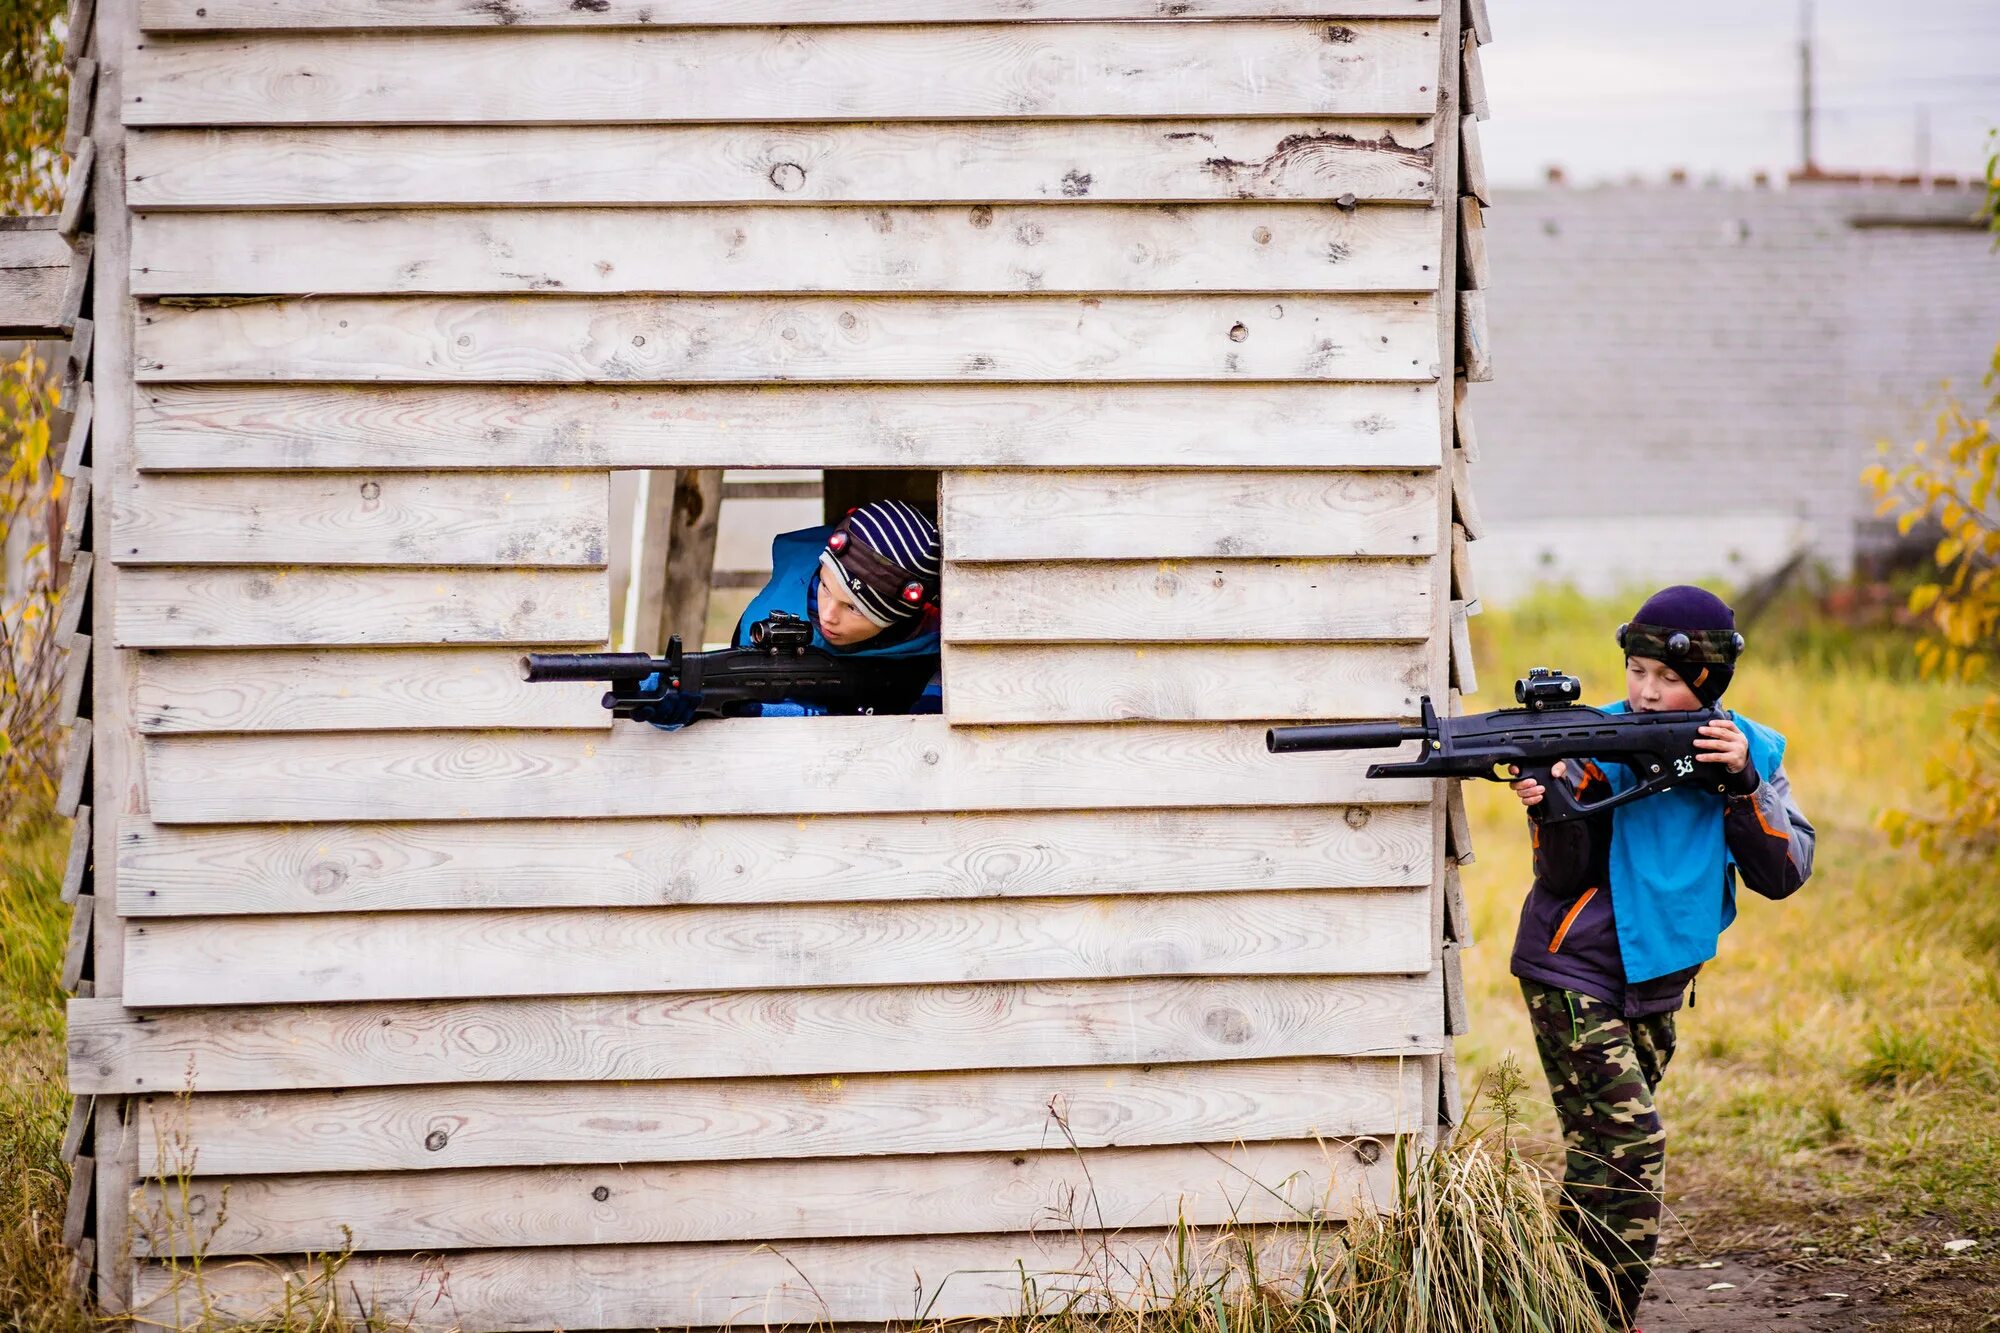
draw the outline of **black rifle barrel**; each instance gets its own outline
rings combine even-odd
[[[531,653],[520,658],[521,679],[531,682],[567,681],[601,681],[642,678],[662,669],[662,663],[645,653],[603,653],[557,654]]]
[[[1303,751],[1390,748],[1412,739],[1422,739],[1426,733],[1422,727],[1390,723],[1360,723],[1284,727],[1267,730],[1267,748],[1272,754]]]

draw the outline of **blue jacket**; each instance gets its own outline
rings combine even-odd
[[[1678,1008],[1690,980],[1715,951],[1720,931],[1734,919],[1736,880],[1765,896],[1780,899],[1799,889],[1811,872],[1815,832],[1795,803],[1782,764],[1783,738],[1747,718],[1731,714],[1750,739],[1752,760],[1727,797],[1691,789],[1676,789],[1588,819],[1550,825],[1530,821],[1536,876],[1521,913],[1512,959],[1514,975],[1594,996],[1634,1017]],[[1583,800],[1597,800],[1631,780],[1619,765],[1569,764],[1566,778]]]
[[[908,711],[913,714],[941,712],[941,684],[935,665],[940,653],[940,626],[935,611],[884,631],[854,648],[843,648],[827,643],[820,632],[816,612],[820,555],[835,527],[828,525],[779,534],[772,543],[772,575],[763,590],[754,597],[739,620],[732,636],[732,646],[748,646],[748,626],[778,610],[800,616],[813,626],[813,645],[837,656],[904,659],[929,657],[933,668],[929,682]],[[810,715],[822,711],[802,703],[788,701],[761,706],[763,716]]]

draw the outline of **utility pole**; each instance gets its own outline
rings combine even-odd
[[[1799,46],[1801,100],[1800,105],[1801,173],[1805,178],[1818,175],[1814,143],[1813,24],[1813,0],[1801,0],[1801,36]]]

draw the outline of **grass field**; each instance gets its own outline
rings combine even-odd
[[[1684,1228],[1671,1243],[1685,1251],[1753,1250],[1797,1268],[1841,1273],[1841,1285],[1900,1303],[1887,1325],[1910,1330],[1980,1328],[2000,1319],[2000,1000],[2000,865],[1935,868],[1889,846],[1874,820],[1885,805],[1920,806],[1922,758],[1955,699],[1910,675],[1900,640],[1797,625],[1757,636],[1728,702],[1790,736],[1789,774],[1820,836],[1817,874],[1800,896],[1779,905],[1748,896],[1718,960],[1705,971],[1662,1099],[1670,1140],[1669,1195]],[[57,981],[67,913],[55,900],[65,832],[55,829],[0,853],[0,1325],[36,1333],[71,1333],[89,1324],[63,1294],[66,1258],[57,1245],[66,1185],[56,1148],[68,1106],[59,1086],[61,998]],[[1480,943],[1467,957],[1475,1032],[1460,1042],[1459,1066],[1468,1085],[1512,1051],[1529,1071],[1529,1139],[1553,1146],[1553,1126],[1506,956],[1529,865],[1521,812],[1504,787],[1471,784],[1478,858],[1465,874]],[[1622,609],[1553,595],[1506,615],[1491,612],[1475,621],[1483,690],[1473,708],[1508,702],[1513,678],[1531,664],[1558,665],[1582,675],[1594,700],[1621,690],[1620,659],[1609,637]],[[1954,1258],[1942,1246],[1957,1237],[1981,1244]]]
[[[2000,1303],[2000,1005],[2000,866],[1989,863],[1939,869],[1892,847],[1874,823],[1884,806],[1922,808],[1922,760],[1958,697],[1910,674],[1899,640],[1795,625],[1753,639],[1726,702],[1788,735],[1787,773],[1819,836],[1815,877],[1796,897],[1777,904],[1744,893],[1740,916],[1698,984],[1696,1008],[1681,1015],[1679,1047],[1661,1101],[1669,1136],[1668,1188],[1683,1250],[1755,1249],[1810,1265],[1864,1265],[1878,1288],[1911,1287],[1908,1329],[1983,1327]],[[1465,871],[1479,945],[1466,956],[1475,1032],[1459,1044],[1459,1068],[1469,1079],[1510,1051],[1537,1070],[1521,998],[1507,967],[1516,915],[1531,874],[1523,815],[1511,793],[1499,784],[1467,783],[1477,860]],[[1511,706],[1512,681],[1532,665],[1557,665],[1583,677],[1589,701],[1623,697],[1622,660],[1610,636],[1630,609],[1551,594],[1506,615],[1490,613],[1474,621],[1482,691],[1467,708]],[[1555,1132],[1545,1088],[1530,1121],[1547,1142]],[[1959,1237],[1982,1242],[1955,1258],[1941,1247]]]

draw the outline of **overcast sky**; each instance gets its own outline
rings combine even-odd
[[[1496,39],[1481,51],[1493,117],[1480,128],[1489,174],[1496,184],[1531,184],[1556,163],[1578,184],[1686,168],[1695,176],[1745,180],[1759,168],[1780,175],[1798,165],[1799,0],[1680,0],[1643,4],[1625,0],[1488,0]],[[1927,0],[1922,4],[1885,4],[1880,0],[1815,0],[1818,159],[1825,170],[1914,171],[1918,160],[1918,107],[1929,108],[1931,170],[1975,174],[1984,163],[1987,130],[2000,125],[2000,0]]]

